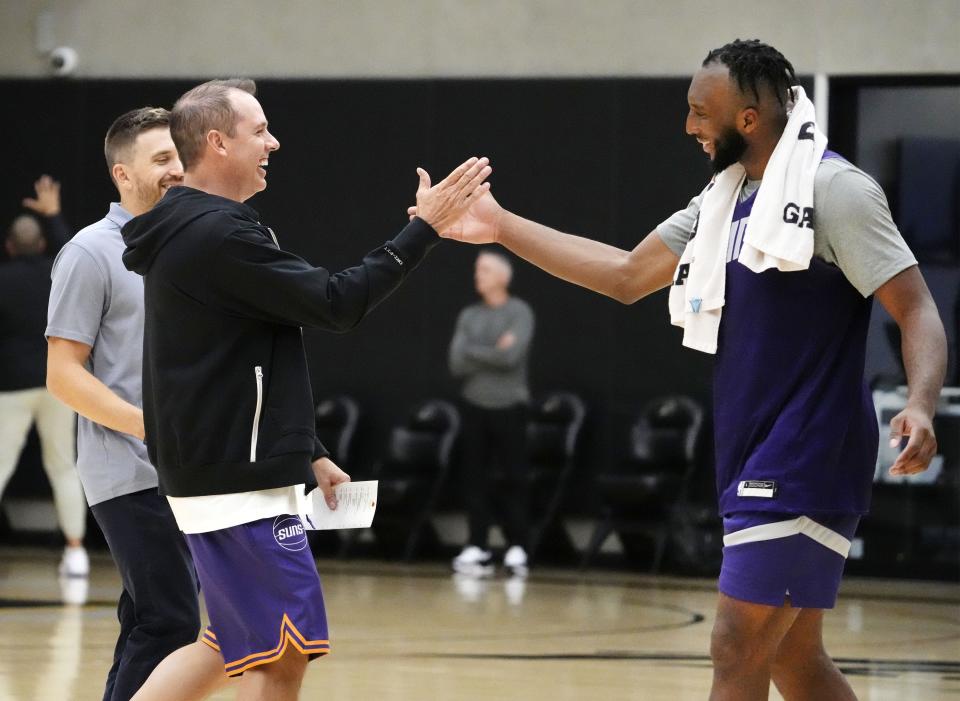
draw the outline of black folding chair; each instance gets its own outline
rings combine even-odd
[[[378,510],[372,527],[378,542],[387,547],[400,545],[404,560],[411,560],[426,538],[438,540],[430,521],[450,472],[452,450],[460,429],[460,414],[453,404],[433,398],[418,405],[402,424],[391,430],[385,457],[374,467],[374,478],[379,480],[379,499]]]
[[[610,534],[616,531],[629,554],[638,536],[655,544],[650,568],[653,573],[660,569],[670,532],[671,514],[675,508],[686,501],[689,484],[695,467],[695,451],[703,424],[703,410],[699,403],[686,396],[674,395],[655,399],[644,405],[630,431],[629,454],[617,470],[599,474],[596,481],[602,504],[600,517],[581,562],[582,567],[588,566]]]
[[[576,451],[586,413],[585,405],[581,398],[570,392],[553,392],[531,406],[526,431],[526,446],[531,492],[530,506],[531,526],[528,555],[532,558],[545,542],[549,535],[553,534],[569,544],[569,540],[563,531],[559,516],[567,485],[575,464]]]
[[[331,453],[331,459],[345,469],[350,464],[352,446],[360,414],[357,402],[349,396],[341,395],[325,399],[318,404],[315,411],[316,429],[318,438]]]

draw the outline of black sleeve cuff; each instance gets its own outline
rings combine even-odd
[[[312,461],[315,461],[319,459],[329,457],[330,453],[321,442],[318,438],[314,438],[314,448],[312,457]]]
[[[421,261],[428,252],[442,241],[436,231],[425,221],[416,216],[397,236],[386,244],[387,249],[394,252],[401,258],[403,264],[414,266]]]

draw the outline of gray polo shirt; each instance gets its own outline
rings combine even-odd
[[[143,278],[124,267],[121,257],[125,249],[120,228],[133,217],[117,203],[112,203],[106,217],[80,231],[59,253],[54,263],[46,335],[80,342],[93,347],[86,368],[119,397],[138,407],[142,407],[142,352],[144,317]],[[92,506],[105,500],[158,486],[156,471],[148,461],[145,443],[134,437],[108,429],[81,416],[78,422],[77,467],[88,503]]]
[[[527,376],[528,354],[534,331],[535,319],[531,308],[524,301],[511,296],[503,306],[495,308],[479,303],[466,307],[459,315],[449,351],[449,365],[453,376],[463,379],[462,397],[469,403],[487,409],[502,409],[528,402],[530,397]],[[510,331],[517,340],[509,349],[496,348],[498,338]]]

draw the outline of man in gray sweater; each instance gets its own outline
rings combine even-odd
[[[492,464],[497,463],[505,478],[506,488],[502,493],[504,512],[503,526],[508,545],[503,565],[515,575],[525,575],[527,570],[527,471],[524,447],[527,404],[529,400],[527,360],[534,329],[534,315],[528,304],[508,293],[513,268],[505,255],[485,249],[478,256],[475,268],[475,287],[482,301],[467,307],[459,315],[449,353],[449,362],[452,375],[463,379],[462,448],[465,494],[469,515],[469,543],[452,563],[456,572],[484,577],[494,572],[492,555],[487,546],[492,507]]]

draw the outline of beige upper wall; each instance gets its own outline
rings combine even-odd
[[[779,0],[730,2],[613,0],[257,0],[0,0],[0,76],[26,77],[47,76],[46,60],[37,52],[35,27],[38,13],[46,8],[55,44],[73,47],[81,55],[77,76],[116,77],[154,77],[234,75],[308,77],[557,76],[689,75],[708,50],[737,37],[758,37],[782,50],[801,73],[960,73],[960,0]]]

